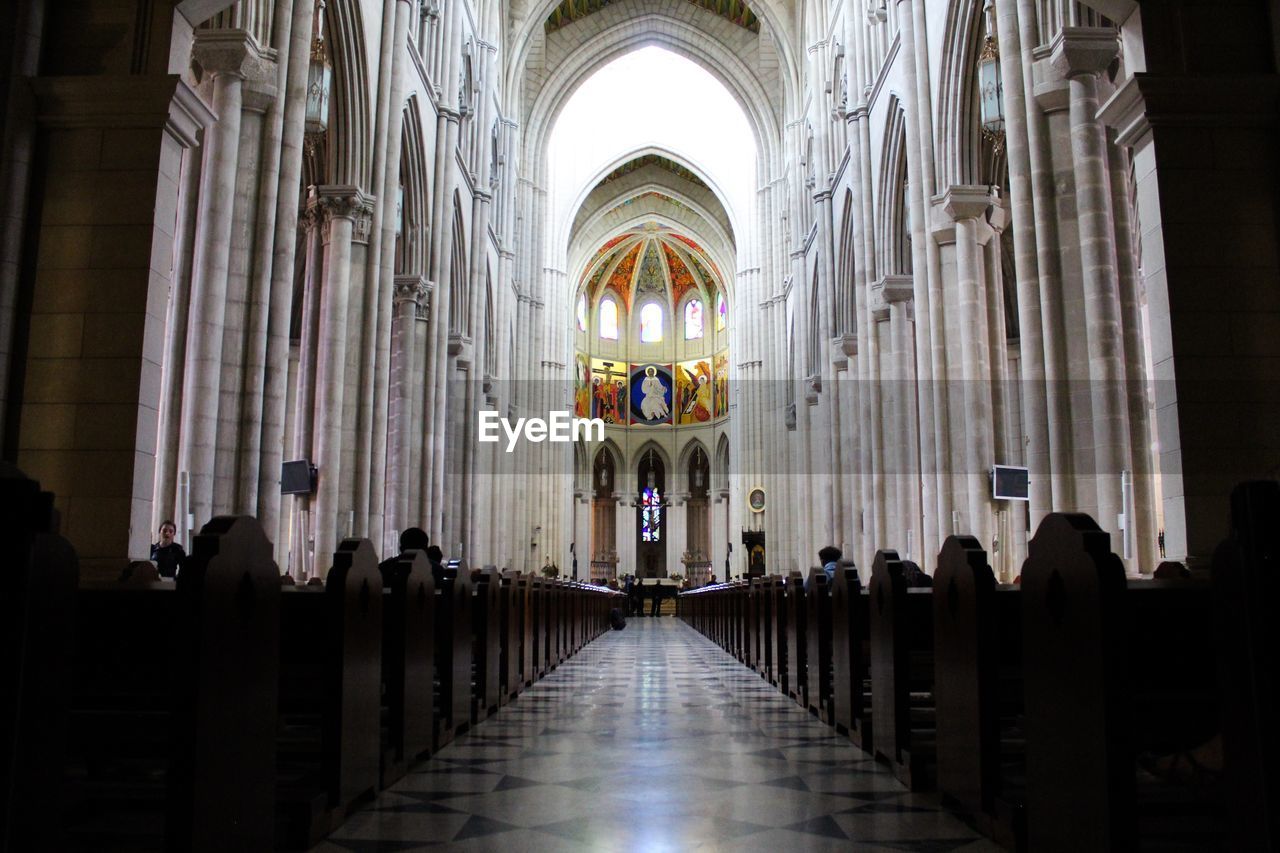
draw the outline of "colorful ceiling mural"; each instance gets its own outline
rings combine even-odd
[[[692,4],[711,12],[751,32],[758,34],[760,30],[760,21],[751,8],[741,0],[689,0]],[[544,31],[549,34],[573,22],[581,19],[610,5],[615,0],[563,0],[551,13],[544,23]]]
[[[721,289],[722,275],[697,243],[665,227],[652,223],[646,224],[610,240],[599,250],[584,272],[578,293],[586,293],[589,304],[595,305],[605,290],[614,293],[629,314],[637,293],[667,293],[673,311],[693,291],[700,293],[709,311]]]

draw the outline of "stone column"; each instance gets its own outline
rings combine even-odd
[[[1195,74],[1167,67],[1133,75],[1103,107],[1100,118],[1117,130],[1117,143],[1132,149],[1141,240],[1141,265],[1148,297],[1167,558],[1205,568],[1223,534],[1231,487],[1242,479],[1274,478],[1280,458],[1275,439],[1278,304],[1275,283],[1280,277],[1280,245],[1274,212],[1280,205],[1280,134],[1274,110],[1280,82],[1270,59],[1265,73],[1250,67],[1229,77]],[[1216,203],[1203,203],[1208,192]],[[1177,51],[1160,59],[1183,56]]]
[[[21,372],[23,392],[16,435],[10,434],[18,466],[56,496],[64,534],[77,549],[83,577],[115,577],[124,558],[145,558],[149,553],[166,301],[173,282],[171,257],[177,224],[183,160],[215,115],[178,76],[140,75],[126,78],[47,77],[31,80],[41,134],[42,166],[31,173],[31,193],[45,201],[27,223],[40,249],[30,261],[29,348]]]
[[[729,489],[712,490],[711,507],[711,525],[709,533],[709,554],[714,572],[728,580],[728,573],[725,569],[726,558],[729,554],[727,547],[731,540],[728,527],[729,521]]]
[[[958,375],[963,387],[952,397],[961,401],[963,412],[953,412],[963,426],[962,453],[955,461],[961,468],[957,481],[963,484],[963,493],[967,499],[967,517],[962,519],[962,526],[989,549],[993,534],[992,511],[987,475],[994,454],[992,398],[990,393],[991,369],[987,329],[986,282],[982,270],[980,245],[991,233],[983,218],[992,202],[986,186],[952,186],[943,196],[942,209],[955,224],[956,302],[959,314],[961,370]]]
[[[914,296],[914,287],[911,276],[885,276],[880,283],[882,297],[887,305],[890,343],[889,366],[885,373],[887,382],[891,384],[892,411],[886,411],[883,416],[895,432],[891,457],[885,460],[889,478],[894,482],[892,511],[896,516],[896,539],[885,546],[898,548],[904,555],[909,554],[924,567],[929,562],[921,559],[921,523],[913,508],[918,504],[920,481],[912,426],[915,403],[915,384],[912,380],[915,351],[910,319]]]
[[[1030,522],[1033,530],[1050,508],[1051,499],[1048,414],[1045,386],[1045,351],[1041,315],[1035,212],[1032,183],[1032,157],[1028,110],[1027,84],[1025,80],[1016,0],[995,0],[996,17],[1007,127],[1006,146],[1008,160],[1017,293],[1020,359],[1019,386],[1023,431],[1010,436],[1021,444],[1025,434],[1025,456],[1021,457],[1030,470]],[[1024,526],[1020,521],[1015,527],[1025,540]]]
[[[626,574],[637,575],[636,550],[637,528],[637,509],[632,506],[632,497],[622,492],[615,492],[614,498],[617,503],[616,512],[615,537],[619,571]],[[623,479],[621,474],[618,478],[620,486]]]
[[[219,425],[225,317],[227,312],[230,253],[239,156],[244,80],[263,77],[265,60],[255,39],[243,30],[202,30],[198,34],[192,56],[213,79],[213,108],[219,119],[206,137],[197,228],[191,300],[194,323],[190,324],[186,358],[187,385],[183,397],[180,467],[189,473],[191,506],[187,510],[194,514],[197,529],[214,515],[214,484]]]
[[[356,186],[325,186],[314,188],[310,203],[321,211],[327,221],[324,230],[324,274],[319,305],[319,335],[317,351],[313,462],[320,471],[313,521],[316,567],[325,573],[340,536],[346,532],[347,520],[339,517],[342,493],[350,493],[349,480],[354,472],[343,470],[343,416],[347,351],[352,244],[357,222],[366,229],[374,201]]]
[[[686,574],[686,568],[681,560],[687,548],[688,518],[688,492],[683,492],[668,493],[670,506],[665,509],[667,516],[663,534],[666,538],[666,568],[668,576],[675,573]]]
[[[1098,118],[1097,79],[1118,53],[1118,37],[1113,28],[1063,28],[1052,44],[1051,65],[1069,80],[1072,159],[1080,236],[1080,249],[1089,370],[1090,397],[1099,526],[1116,534],[1118,516],[1122,511],[1121,472],[1129,466],[1129,437],[1124,389],[1123,332],[1121,325],[1115,239],[1104,126]]]
[[[394,314],[391,326],[390,373],[390,408],[388,422],[388,455],[385,486],[387,512],[384,536],[386,542],[396,542],[400,531],[412,525],[409,519],[410,475],[409,462],[414,431],[413,410],[417,318],[429,294],[428,282],[422,276],[399,276],[395,278],[394,301]]]

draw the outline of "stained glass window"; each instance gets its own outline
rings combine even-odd
[[[700,300],[694,299],[686,303],[684,311],[685,335],[686,340],[699,339],[703,337],[703,305]]]
[[[663,317],[661,307],[656,303],[650,302],[641,309],[640,319],[641,325],[641,341],[647,343],[661,342],[663,338]]]
[[[717,314],[716,321],[716,327],[717,331],[724,331],[727,323],[727,304],[724,298],[723,294],[718,294],[716,309]]]
[[[576,310],[577,327],[579,331],[586,331],[587,325],[587,306],[585,294],[581,294],[577,303]]]
[[[612,298],[607,298],[601,303],[600,312],[600,337],[606,339],[617,340],[619,336],[618,325],[619,320],[617,303]]]
[[[662,519],[661,493],[654,487],[646,487],[643,492],[642,498],[642,522],[641,537],[643,542],[660,542]]]

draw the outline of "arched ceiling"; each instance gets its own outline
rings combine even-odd
[[[709,190],[707,184],[692,170],[660,154],[649,153],[632,159],[617,167],[603,178],[595,185],[596,190],[631,173],[650,165],[656,165],[687,181],[704,190]]]
[[[598,11],[611,4],[614,0],[564,0],[553,9],[544,22],[544,32],[548,34]],[[760,21],[753,10],[741,0],[688,0],[694,5],[712,12],[734,24],[756,34],[760,33]]]
[[[697,290],[708,307],[715,305],[715,296],[723,290],[721,271],[700,244],[678,231],[656,223],[647,223],[613,238],[600,247],[587,265],[577,291],[586,294],[590,305],[594,305],[606,292],[616,297],[628,313],[639,297],[649,293],[664,293],[673,311],[692,290]]]

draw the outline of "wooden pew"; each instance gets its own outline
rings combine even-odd
[[[1277,715],[1277,635],[1274,610],[1280,594],[1280,485],[1269,482],[1244,483],[1234,489],[1231,500],[1231,529],[1229,537],[1214,553],[1213,572],[1219,680],[1223,687],[1223,720],[1224,794],[1234,850],[1262,853],[1280,848],[1280,745],[1274,732]]]
[[[809,571],[809,588],[806,598],[807,609],[806,620],[807,637],[806,641],[807,661],[805,694],[810,712],[829,725],[834,723],[832,704],[833,693],[832,678],[832,604],[830,579],[820,566]]]
[[[789,678],[788,667],[789,655],[787,645],[787,625],[786,580],[783,576],[773,575],[769,577],[771,600],[770,612],[772,617],[774,662],[771,683],[785,695],[789,693]]]
[[[1021,591],[1017,586],[999,586],[978,541],[970,536],[950,536],[943,544],[934,578],[934,628],[935,694],[937,713],[937,782],[939,792],[973,819],[979,829],[1009,849],[1026,850],[1025,817],[1025,744],[1022,672]]]
[[[785,578],[786,592],[786,640],[788,681],[782,691],[803,708],[808,708],[807,685],[807,623],[808,609],[803,575],[798,571],[793,571]]]
[[[470,719],[473,724],[495,713],[499,706],[499,674],[502,638],[499,601],[501,580],[496,567],[488,566],[472,572],[473,588],[473,604],[474,668],[474,694]]]
[[[408,556],[395,558],[390,572],[384,574],[382,663],[383,699],[383,729],[381,787],[388,787],[405,774],[414,761],[430,753],[434,728],[433,714],[435,586],[430,566],[424,553],[415,551]]]
[[[463,561],[452,560],[435,571],[436,601],[436,679],[435,746],[437,750],[471,727],[473,649],[471,573]]]
[[[276,786],[278,804],[276,845],[291,849],[310,849],[340,824],[357,804],[376,795],[381,776],[382,578],[372,544],[364,539],[346,539],[340,544],[322,587],[285,586],[281,591],[280,624],[282,637],[302,642],[304,651],[289,658],[280,669],[279,690],[280,721]]]
[[[79,571],[77,556],[69,544],[58,535],[58,516],[53,507],[53,495],[9,465],[0,463],[0,851],[34,850],[48,845],[58,824],[57,807],[61,797],[62,770],[75,624],[75,605]]]
[[[519,689],[521,656],[519,612],[519,573],[504,569],[499,578],[499,620],[501,643],[498,674],[499,706],[508,704]]]
[[[762,651],[760,637],[760,586],[756,579],[743,579],[742,583],[744,592],[743,635],[744,633],[743,648],[744,653],[743,662],[748,668],[760,672],[762,665]]]
[[[530,637],[531,631],[529,618],[531,575],[512,570],[510,574],[512,585],[508,628],[515,633],[510,644],[512,660],[509,672],[508,699],[515,699],[525,688],[531,679],[532,644]]]
[[[204,526],[177,580],[147,584],[83,583],[76,597],[76,643],[73,685],[67,731],[67,770],[63,816],[35,849],[246,851],[270,850],[273,836],[275,748],[279,647],[280,581],[266,536],[253,518],[219,517]]]
[[[1208,584],[1197,581],[1126,580],[1120,560],[1110,550],[1109,535],[1083,514],[1050,514],[1032,539],[1022,574],[1023,631],[1027,745],[1027,823],[1030,848],[1037,851],[1134,850],[1143,845],[1213,850],[1223,844],[1221,822],[1214,817],[1216,792],[1209,786],[1177,786],[1138,770],[1136,758],[1145,753],[1160,757],[1185,752],[1210,740],[1220,730],[1220,710],[1214,674],[1215,654]]]
[[[757,587],[758,616],[757,635],[760,646],[757,669],[761,676],[772,684],[776,684],[774,673],[775,669],[775,638],[776,634],[773,624],[774,594],[772,577],[760,576],[751,579],[751,583]]]
[[[935,728],[933,701],[933,620],[931,591],[926,589],[908,589],[902,562],[895,551],[881,550],[876,554],[869,586],[870,608],[869,632],[871,656],[873,742],[875,755],[889,765],[898,779],[913,790],[927,790],[934,784]]]
[[[860,583],[858,571],[852,562],[840,562],[837,567],[831,587],[833,694],[834,726],[838,732],[847,736],[865,751],[872,752],[872,724],[870,694],[869,596]]]

